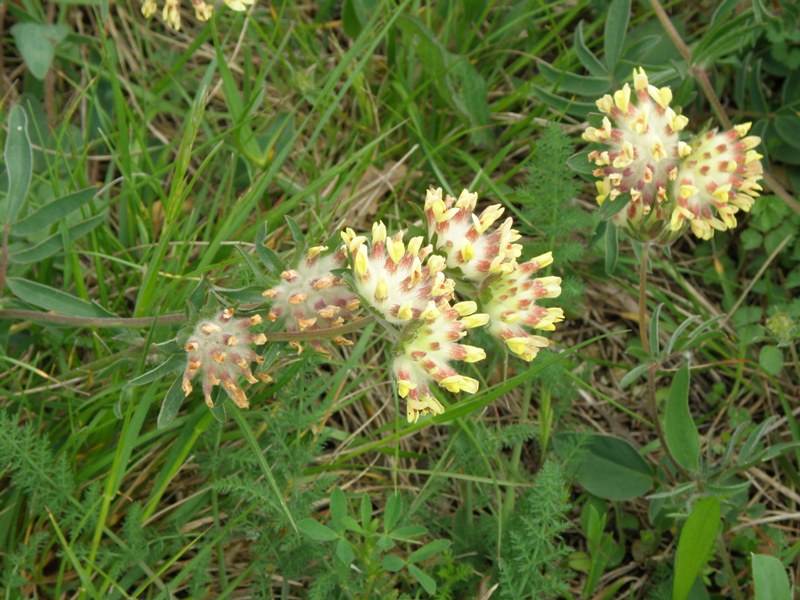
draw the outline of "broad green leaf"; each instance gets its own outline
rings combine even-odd
[[[154,368],[128,381],[128,385],[133,386],[139,386],[148,384],[161,378],[166,375],[174,372],[186,364],[186,357],[182,354],[176,354],[171,356]]]
[[[70,227],[65,236],[60,232],[54,233],[35,245],[25,247],[12,253],[9,257],[9,261],[19,264],[27,264],[40,261],[64,250],[65,237],[69,244],[77,240],[93,230],[105,221],[107,214],[104,212]],[[16,225],[11,228],[15,230]]]
[[[611,500],[627,500],[639,497],[648,492],[653,486],[653,474],[649,465],[629,442],[617,437],[597,434],[560,434],[554,437],[554,444],[557,454],[573,468],[576,479],[589,492],[601,498]]]
[[[384,530],[387,532],[391,532],[399,520],[402,512],[403,504],[401,497],[397,494],[393,494],[388,499],[384,511]]]
[[[707,497],[699,500],[695,503],[689,516],[682,528],[679,538],[675,565],[672,600],[686,600],[698,576],[709,560],[720,525],[720,503],[716,497]]]
[[[343,538],[340,538],[337,543],[336,548],[336,556],[345,564],[350,566],[355,558],[355,553],[349,541]]]
[[[774,557],[766,555],[751,554],[751,559],[755,593],[754,600],[791,600],[792,596],[789,580],[785,569],[781,561]]]
[[[330,498],[330,513],[332,525],[337,529],[344,529],[343,520],[347,515],[347,505],[345,493],[338,487],[332,491]]]
[[[439,539],[431,542],[416,550],[409,555],[408,560],[409,563],[415,563],[420,562],[442,551],[451,545],[451,540]]]
[[[64,218],[90,200],[96,193],[96,188],[87,188],[82,190],[72,193],[52,201],[39,208],[19,221],[13,224],[13,234],[25,236],[47,230],[50,226]]]
[[[11,32],[21,56],[26,64],[31,74],[38,79],[43,80],[55,57],[55,50],[58,45],[69,34],[69,29],[63,25],[45,25],[34,23],[18,23],[11,28]]]
[[[167,392],[161,406],[157,420],[157,427],[163,428],[169,425],[175,418],[186,395],[182,389],[182,377],[178,376],[175,380]]]
[[[574,154],[567,159],[567,163],[576,173],[587,175],[591,175],[595,167],[592,162],[588,158],[589,150],[584,150]]]
[[[416,525],[411,525],[403,527],[397,529],[393,532],[393,536],[397,539],[408,539],[424,535],[429,531],[424,526]]]
[[[300,531],[301,532],[313,540],[325,542],[336,540],[339,536],[336,532],[313,518],[305,518],[297,521],[297,526]]]
[[[784,357],[780,348],[771,345],[762,347],[759,353],[759,364],[765,371],[771,375],[777,375],[783,367]]]
[[[415,565],[408,565],[409,574],[420,584],[427,593],[431,595],[435,594],[437,587],[435,580]]]
[[[361,524],[364,529],[368,529],[371,521],[372,510],[373,508],[371,500],[368,494],[362,494],[361,497],[360,508],[360,512]]]
[[[405,561],[397,555],[389,554],[385,555],[381,563],[382,567],[387,571],[392,572],[396,572],[401,570],[405,565]]]
[[[619,60],[624,43],[630,15],[631,0],[612,0],[606,15],[604,35],[604,46],[605,54],[604,58],[607,66],[612,73]]]
[[[43,284],[16,277],[12,277],[7,280],[8,287],[15,296],[28,303],[43,309],[55,312],[62,315],[84,317],[114,317],[115,315],[95,304],[84,300],[62,291]]]
[[[681,466],[691,472],[697,471],[699,465],[700,445],[700,440],[697,428],[690,413],[688,404],[690,373],[688,363],[684,363],[676,374],[671,385],[667,401],[664,428],[666,442],[672,455]]]
[[[8,181],[6,204],[4,214],[4,223],[9,224],[14,221],[27,196],[30,185],[32,173],[32,151],[27,126],[28,121],[24,108],[15,105],[9,112],[8,119],[8,132],[5,145],[4,156]]]

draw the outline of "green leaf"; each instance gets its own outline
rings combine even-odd
[[[589,72],[594,76],[603,77],[608,77],[609,73],[606,67],[594,54],[587,46],[584,39],[583,30],[583,22],[580,21],[575,31],[573,46],[578,59]]]
[[[256,231],[255,246],[256,252],[261,262],[268,270],[280,273],[286,270],[285,264],[275,252],[270,248],[266,246],[266,240],[268,232],[268,226],[266,222]]]
[[[751,554],[751,559],[755,593],[754,600],[788,600],[792,599],[790,584],[786,571],[781,561],[772,556],[755,554]]]
[[[8,256],[10,261],[19,264],[27,264],[40,261],[64,250],[65,241],[72,243],[93,230],[105,221],[107,214],[103,212],[69,228],[65,236],[62,232],[56,232],[35,245],[24,247]],[[16,233],[16,224],[13,228],[13,233]]]
[[[427,593],[432,595],[435,594],[437,587],[435,580],[428,575],[419,568],[414,565],[409,565],[408,567],[409,573],[423,588]]]
[[[720,502],[715,496],[697,500],[692,510],[680,533],[675,564],[672,600],[686,600],[698,576],[709,560],[720,525]]]
[[[169,425],[175,418],[186,395],[182,389],[182,376],[179,376],[173,383],[167,392],[161,406],[157,420],[157,424],[158,428],[163,428]]]
[[[584,119],[591,113],[597,111],[597,106],[593,103],[578,101],[571,97],[566,97],[552,93],[538,86],[534,85],[531,89],[533,95],[538,99],[557,111],[567,112],[571,115]]]
[[[370,525],[373,506],[370,498],[368,494],[361,494],[360,512],[361,524],[364,529],[368,529]]]
[[[403,527],[397,529],[393,532],[393,536],[396,539],[408,539],[424,535],[429,531],[424,526],[416,525],[411,525]]]
[[[397,572],[404,568],[406,562],[401,558],[392,554],[387,554],[383,559],[381,563],[382,567],[387,571],[392,572]]]
[[[5,145],[4,154],[8,183],[4,223],[9,224],[14,221],[27,196],[30,185],[32,173],[32,151],[27,126],[27,117],[23,107],[15,106],[9,111],[8,120],[8,132]]]
[[[161,378],[166,375],[176,371],[186,365],[186,357],[182,354],[176,354],[169,357],[163,362],[154,368],[128,381],[128,385],[135,387],[148,384]]]
[[[604,37],[605,62],[612,74],[619,60],[624,43],[630,15],[631,0],[613,0],[606,14]]]
[[[653,474],[649,465],[629,442],[616,437],[598,434],[580,434],[566,433],[557,435],[554,439],[554,446],[557,454],[573,468],[576,479],[589,492],[601,498],[611,500],[629,500],[642,496],[653,487]]]
[[[347,505],[345,493],[338,487],[331,492],[330,501],[330,510],[331,522],[334,527],[338,529],[344,529],[343,520],[347,515]]]
[[[451,545],[451,540],[440,539],[439,540],[435,540],[425,545],[411,553],[408,558],[408,563],[415,563],[423,561],[429,557],[439,553]]]
[[[297,223],[294,218],[289,215],[285,215],[285,220],[287,224],[294,242],[297,247],[301,247],[305,246],[305,236],[300,227]]]
[[[591,175],[595,167],[588,157],[590,150],[587,149],[576,153],[569,157],[567,161],[568,166],[576,172],[580,174]]]
[[[759,364],[765,371],[771,375],[777,375],[783,367],[784,357],[781,349],[776,346],[763,346],[759,353]]]
[[[350,542],[343,538],[340,538],[337,543],[336,548],[336,555],[345,565],[351,565],[355,557],[355,553]]]
[[[397,494],[393,494],[388,499],[384,511],[384,530],[388,532],[392,531],[399,520],[402,512],[403,504],[401,497]]]
[[[613,222],[609,221],[607,223],[605,239],[605,268],[606,274],[611,275],[616,268],[618,261],[619,250],[618,235],[618,231],[616,226]]]
[[[12,232],[16,235],[29,235],[46,230],[52,225],[65,217],[93,198],[97,190],[92,187],[69,194],[46,204],[14,224]]]
[[[11,28],[11,32],[19,51],[31,74],[38,79],[43,80],[55,57],[55,49],[58,45],[69,33],[69,29],[63,25],[45,25],[34,23],[18,23]]]
[[[539,61],[538,67],[543,76],[559,91],[571,94],[577,94],[585,96],[600,96],[609,91],[611,84],[607,76],[602,77],[586,76],[578,75],[555,68],[551,65],[543,61]]]
[[[699,466],[700,444],[699,434],[690,412],[688,403],[690,375],[688,363],[684,363],[679,369],[672,382],[667,400],[664,429],[667,445],[672,455],[681,466],[691,472],[696,472]]]
[[[297,527],[303,534],[316,541],[326,542],[335,540],[339,538],[339,534],[333,530],[312,518],[305,518],[297,521]]]
[[[84,317],[112,317],[116,316],[98,305],[84,300],[52,287],[21,278],[11,277],[6,281],[11,292],[20,299],[28,303],[43,309],[53,311],[62,315]]]

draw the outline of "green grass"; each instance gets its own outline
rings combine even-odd
[[[754,120],[775,184],[736,230],[702,243],[684,236],[669,253],[651,252],[646,301],[656,353],[643,351],[637,332],[638,258],[625,238],[612,262],[595,212],[592,178],[574,172],[565,158],[579,148],[584,111],[599,94],[627,79],[639,61],[673,89],[694,123],[720,125],[709,98],[650,7],[633,5],[625,45],[615,48],[625,2],[424,3],[417,1],[259,2],[245,14],[221,8],[208,24],[196,23],[187,1],[180,34],[124,3],[37,3],[15,0],[1,7],[0,120],[5,126],[18,106],[25,110],[32,161],[30,187],[19,194],[25,140],[4,129],[0,213],[7,228],[0,265],[0,589],[4,597],[161,598],[174,597],[451,598],[496,597],[663,598],[694,584],[693,598],[764,597],[765,572],[779,589],[782,569],[798,580],[800,477],[797,334],[800,251],[796,161],[797,77],[780,45],[791,38],[794,9],[780,4],[784,21],[747,4],[739,23],[752,45],[735,40],[706,9],[667,5],[686,44],[704,48],[703,70],[733,121]],[[182,402],[175,386],[172,421],[159,411],[184,363],[182,347],[198,318],[228,304],[267,314],[260,294],[311,245],[335,246],[345,225],[364,233],[380,218],[390,229],[422,233],[421,204],[429,186],[479,191],[482,205],[501,202],[523,235],[526,257],[555,249],[553,273],[563,276],[566,319],[553,336],[555,348],[524,364],[480,331],[472,334],[489,358],[462,371],[482,383],[477,395],[439,394],[447,412],[409,425],[390,372],[392,341],[376,322],[347,335],[355,344],[299,354],[271,323],[264,355],[274,382],[251,386],[249,412],[225,400],[210,412],[197,390]],[[647,399],[651,363],[660,414],[679,401],[668,392],[676,372],[690,363],[688,408],[701,442],[699,469],[681,473],[659,441]],[[67,30],[42,81],[16,43],[14,24],[61,24]],[[605,443],[617,453],[602,465],[628,471],[631,481],[649,481],[649,491],[620,499],[585,480],[575,462],[596,460]],[[720,525],[709,556],[675,555],[694,533],[698,504],[721,506]],[[18,198],[21,219],[54,200],[90,187],[64,215],[44,209],[42,225],[21,230],[9,206]],[[603,76],[586,71],[588,52],[612,63]],[[769,318],[786,314],[795,330],[776,332]],[[653,33],[662,38],[654,48],[640,41]]]

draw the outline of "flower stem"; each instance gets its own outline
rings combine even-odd
[[[657,366],[656,358],[651,351],[648,329],[646,300],[647,282],[647,271],[650,243],[642,245],[639,269],[638,323],[639,327],[639,332],[643,350],[647,353],[650,363],[648,370],[648,380],[647,393],[650,410],[655,430],[661,446],[672,464],[681,475],[688,480],[690,476],[676,460],[669,449],[660,419],[656,395],[656,388],[655,373]]]

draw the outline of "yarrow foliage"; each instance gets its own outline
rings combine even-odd
[[[761,189],[758,183],[762,173],[761,156],[753,149],[761,142],[757,136],[746,136],[750,123],[739,125],[722,134],[715,130],[696,136],[687,143],[680,138],[690,121],[671,107],[672,93],[669,87],[658,88],[651,85],[644,70],[640,68],[633,71],[633,91],[627,82],[612,95],[604,96],[595,102],[603,115],[601,127],[587,127],[582,139],[600,145],[587,155],[595,166],[598,205],[624,196],[625,205],[612,219],[637,240],[669,244],[679,237],[688,224],[695,235],[703,239],[711,239],[715,230],[723,231],[736,226],[735,212],[748,210]]]
[[[348,227],[340,234],[344,244],[330,254],[324,246],[310,248],[297,266],[280,274],[281,282],[261,294],[270,302],[267,320],[282,323],[286,332],[295,332],[317,350],[325,352],[321,341],[356,318],[360,309],[369,311],[395,341],[392,368],[399,396],[405,399],[407,420],[414,423],[423,415],[444,413],[444,408],[431,389],[432,384],[452,393],[475,393],[479,387],[478,380],[458,372],[456,364],[482,361],[486,356],[484,349],[463,342],[470,329],[486,326],[513,353],[530,362],[549,341],[526,328],[550,331],[564,318],[563,309],[542,307],[538,301],[560,295],[560,277],[534,275],[552,263],[551,252],[519,264],[523,245],[510,217],[492,228],[505,211],[501,205],[491,205],[476,216],[477,194],[464,190],[457,199],[431,188],[424,200],[428,231],[435,244],[427,244],[421,235],[407,240],[403,231],[390,235],[382,222],[374,223],[370,239]],[[264,361],[250,346],[266,343],[266,335],[249,333],[248,328],[261,323],[260,316],[236,320],[228,308],[214,319],[200,323],[187,343],[188,363],[182,386],[187,396],[192,390],[191,380],[202,370],[205,401],[212,406],[211,391],[220,384],[239,407],[247,408],[248,400],[236,381],[239,376],[252,383],[256,381],[249,364]],[[456,279],[465,285],[474,299],[458,301]],[[333,336],[333,343],[350,343],[340,336]],[[351,278],[340,275],[344,268],[351,269]],[[299,340],[292,343],[301,350]]]

